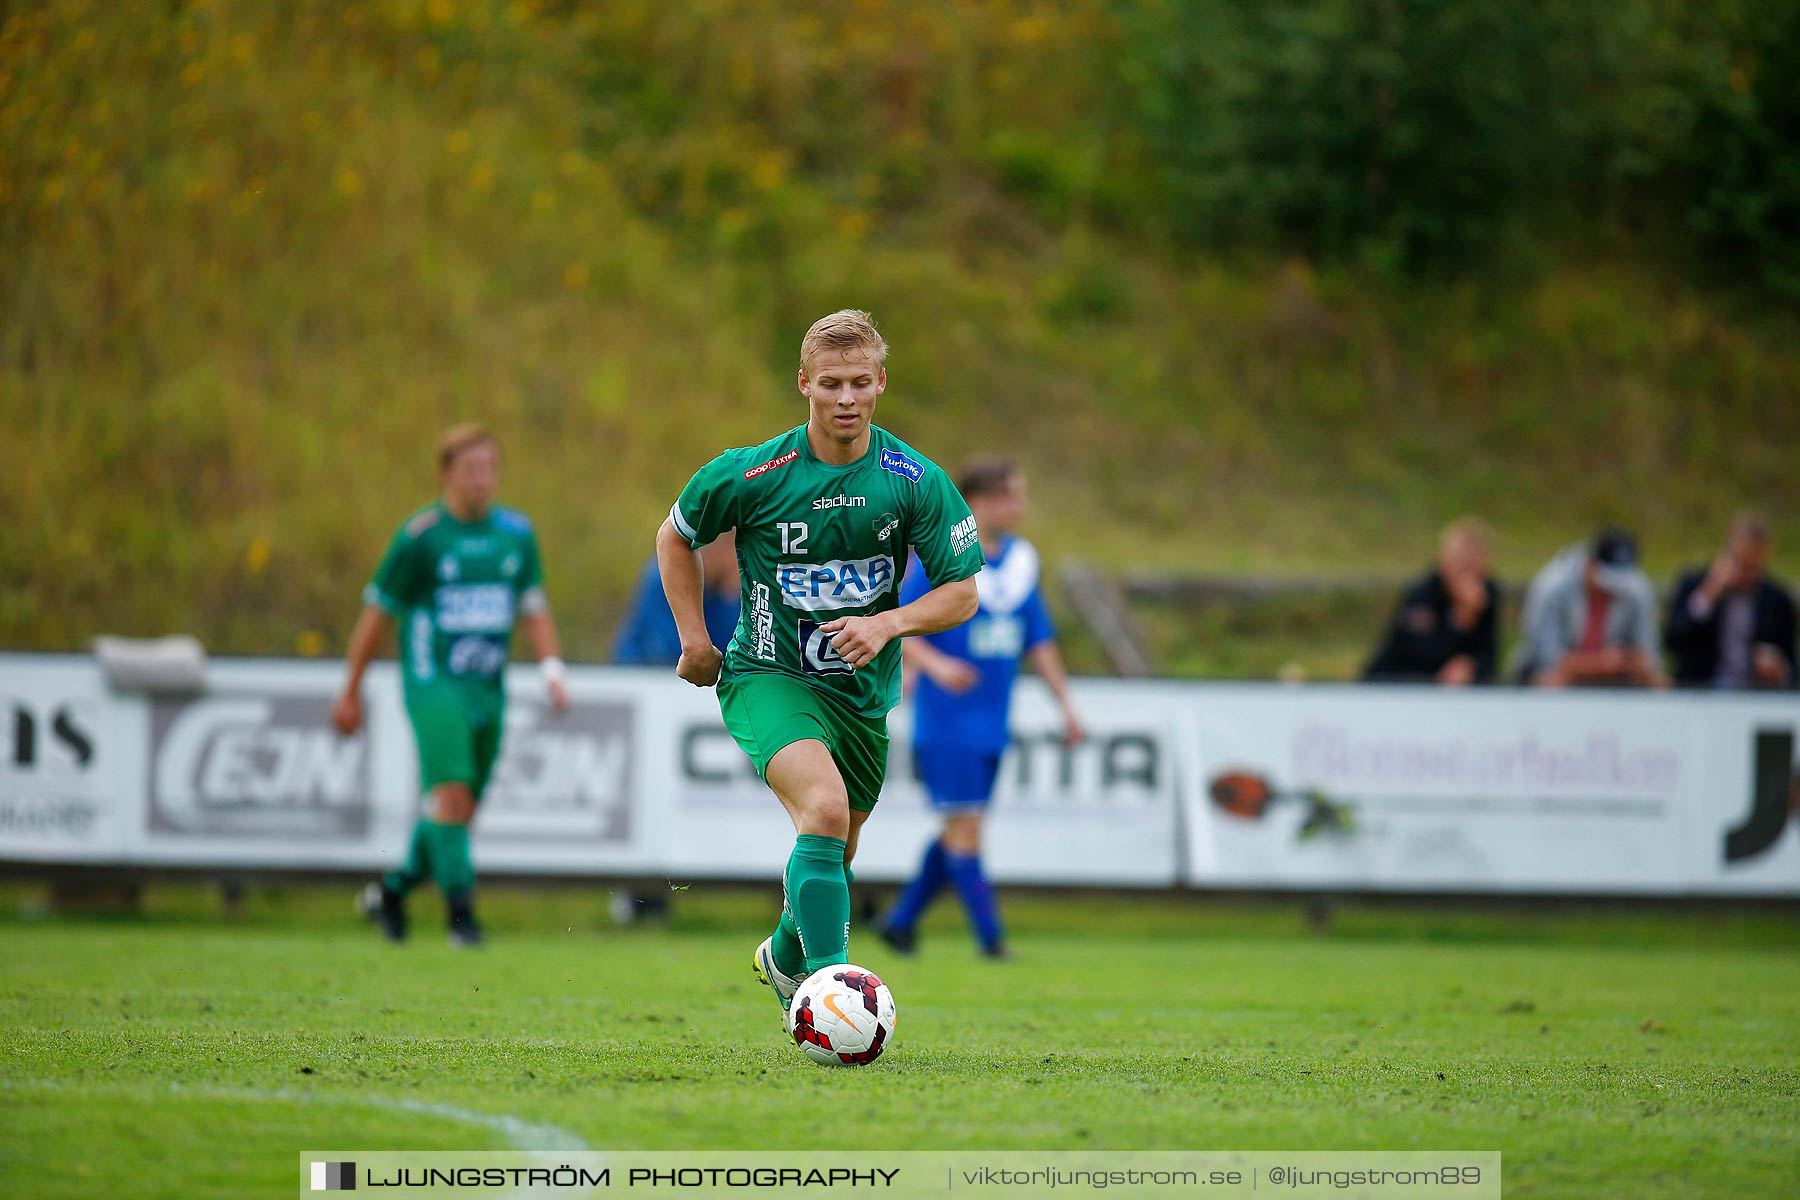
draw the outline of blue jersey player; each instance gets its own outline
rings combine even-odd
[[[996,901],[981,864],[981,825],[1010,736],[1008,720],[1012,688],[1022,659],[1028,659],[1061,704],[1067,738],[1073,743],[1083,736],[1039,586],[1039,559],[1031,544],[1013,533],[1025,512],[1025,479],[1011,463],[985,458],[967,466],[957,484],[975,516],[986,564],[976,577],[980,602],[977,614],[965,624],[939,633],[907,639],[905,669],[916,680],[914,759],[929,800],[943,822],[942,834],[927,847],[919,869],[877,928],[884,941],[903,954],[915,949],[917,921],[947,882],[963,903],[983,955],[998,958],[1007,954]],[[902,593],[903,604],[928,587],[923,571],[908,570]]]

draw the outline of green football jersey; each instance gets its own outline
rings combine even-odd
[[[540,612],[546,607],[538,548],[530,520],[516,511],[493,506],[480,521],[461,522],[439,501],[409,517],[394,537],[363,597],[398,620],[400,656],[406,690],[449,682],[493,700],[499,698],[513,625],[519,615]]]
[[[872,427],[868,452],[843,467],[820,462],[812,452],[803,425],[759,446],[728,450],[702,468],[686,486],[669,514],[674,527],[697,548],[734,528],[742,588],[741,619],[725,653],[724,676],[773,671],[796,676],[868,717],[882,717],[900,701],[901,644],[896,638],[866,667],[853,671],[818,626],[844,616],[864,616],[895,609],[911,546],[933,587],[974,577],[985,565],[971,512],[947,473],[882,428]]]

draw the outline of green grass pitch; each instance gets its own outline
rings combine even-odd
[[[31,916],[35,885],[7,885],[0,900],[0,1193],[10,1196],[223,1196],[288,1194],[302,1149],[505,1149],[523,1143],[602,1149],[1501,1149],[1507,1196],[1791,1196],[1800,1155],[1800,924],[1779,913],[1535,912],[1349,906],[1325,932],[1309,931],[1296,904],[1229,904],[1197,898],[1009,896],[1017,960],[995,965],[975,958],[953,910],[934,913],[920,957],[902,961],[869,936],[853,936],[852,956],[888,980],[901,1012],[894,1049],[868,1070],[825,1071],[784,1044],[773,999],[750,975],[749,954],[774,914],[772,896],[698,886],[678,894],[669,927],[616,930],[604,923],[604,891],[502,892],[487,897],[492,945],[475,954],[444,945],[432,895],[415,898],[415,941],[394,949],[349,917],[348,890],[258,891],[233,923],[198,888],[153,890],[145,916],[111,919]]]

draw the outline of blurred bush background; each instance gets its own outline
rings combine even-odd
[[[1011,451],[1029,467],[1046,556],[1169,571],[1407,573],[1424,565],[1443,521],[1473,511],[1498,527],[1497,564],[1514,580],[1604,519],[1637,528],[1654,574],[1709,556],[1728,512],[1753,501],[1777,520],[1777,566],[1793,562],[1800,492],[1800,6],[1781,0],[1211,0],[970,0],[905,3],[643,2],[14,0],[0,12],[0,647],[78,648],[95,632],[195,631],[222,653],[337,654],[379,550],[404,512],[434,493],[431,441],[453,419],[489,420],[505,439],[507,499],[536,517],[572,657],[600,657],[669,500],[704,458],[804,419],[792,382],[799,334],[822,311],[870,306],[895,347],[881,421],[947,463],[976,448]],[[1380,615],[1326,601],[1272,614],[1267,650],[1220,644],[1260,636],[1256,621],[1167,633],[1170,670],[1253,675],[1295,658],[1327,676],[1351,672]]]

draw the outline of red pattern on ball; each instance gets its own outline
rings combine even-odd
[[[875,1035],[867,1050],[856,1053],[839,1053],[840,1060],[846,1064],[866,1065],[881,1055],[884,1047],[886,1027],[878,1023]]]
[[[793,1033],[794,1039],[797,1045],[813,1044],[829,1051],[834,1048],[828,1037],[814,1027],[814,1019],[810,1007],[810,997],[803,997],[796,1012]]]
[[[866,1010],[873,1015],[879,1015],[877,992],[882,985],[880,979],[872,973],[855,970],[837,973],[832,978],[844,983],[847,987],[860,993]]]

